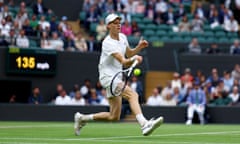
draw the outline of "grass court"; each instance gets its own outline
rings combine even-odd
[[[164,124],[160,127],[150,136],[142,136],[139,125],[133,122],[131,123],[126,123],[122,122],[116,123],[88,123],[84,128],[80,136],[75,136],[73,133],[73,123],[67,122],[10,122],[0,121],[0,144],[118,144],[122,143],[127,144],[191,144],[240,144],[240,125],[217,125],[213,124],[201,125],[197,125],[187,126],[183,124]]]

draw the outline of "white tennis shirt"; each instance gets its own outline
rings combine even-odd
[[[111,55],[114,53],[119,53],[125,56],[126,49],[129,45],[127,38],[124,34],[120,33],[119,34],[119,40],[112,39],[109,34],[103,41],[102,46],[102,50],[98,67],[99,71],[99,79],[102,86],[106,88],[107,87],[110,85],[112,77],[118,72],[122,70],[122,64],[116,59]]]

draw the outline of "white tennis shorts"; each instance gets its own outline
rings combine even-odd
[[[112,95],[110,87],[112,79],[112,77],[110,76],[103,76],[105,77],[101,77],[99,80],[101,84],[106,90],[107,98],[110,98],[115,96],[113,95]],[[116,90],[118,85],[123,82],[122,81],[119,77],[118,79],[115,80],[113,84],[113,90]]]

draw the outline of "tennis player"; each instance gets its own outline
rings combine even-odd
[[[148,41],[141,39],[136,47],[137,48],[130,48],[128,43],[127,38],[124,34],[120,33],[121,26],[120,22],[121,18],[115,14],[109,14],[105,19],[105,20],[109,33],[103,41],[102,44],[102,50],[100,58],[99,67],[98,65],[99,73],[99,79],[102,86],[106,88],[108,98],[110,106],[110,112],[103,112],[92,114],[84,114],[78,113],[80,112],[75,113],[74,120],[75,121],[74,125],[75,135],[80,135],[80,131],[85,125],[87,121],[116,121],[120,119],[121,109],[122,105],[122,98],[128,100],[131,109],[141,127],[143,136],[149,135],[158,127],[163,123],[163,117],[159,117],[155,119],[148,120],[144,117],[138,101],[138,94],[134,91],[128,86],[123,91],[120,96],[115,96],[111,94],[110,89],[110,84],[113,77],[117,72],[121,71],[123,66],[126,67],[130,66],[134,62],[132,61],[138,60],[138,64],[142,62],[143,57],[136,54],[148,46]]]

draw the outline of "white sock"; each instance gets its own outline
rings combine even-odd
[[[93,120],[93,114],[89,114],[87,115],[83,115],[82,120],[85,121],[89,121]]]
[[[136,117],[137,120],[141,127],[142,126],[147,122],[147,121],[145,117],[144,118],[143,114],[137,114]]]

